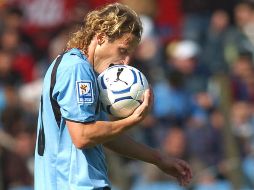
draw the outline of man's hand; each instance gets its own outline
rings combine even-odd
[[[153,104],[153,93],[151,88],[150,88],[146,90],[144,94],[144,99],[142,103],[133,113],[130,117],[132,117],[136,123],[138,123],[142,121],[147,115],[151,109],[151,108]]]
[[[160,159],[159,163],[158,161],[157,167],[161,169],[162,171],[176,179],[179,183],[180,185],[185,186],[190,183],[190,181],[192,177],[192,173],[190,168],[188,164],[184,161],[180,159],[175,158],[171,158],[165,155],[163,155]]]

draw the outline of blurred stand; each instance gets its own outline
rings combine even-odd
[[[154,107],[149,116],[135,128],[128,133],[136,139],[153,147],[162,149],[171,156],[181,157],[191,163],[195,175],[191,185],[185,188],[179,186],[174,179],[164,175],[154,166],[120,157],[106,150],[109,168],[109,174],[112,181],[114,190],[179,189],[205,190],[209,189],[224,190],[249,190],[254,189],[254,60],[253,24],[254,5],[252,0],[170,0],[143,0],[139,1],[129,0],[118,0],[136,10],[140,16],[144,31],[141,42],[132,59],[131,64],[139,69],[145,74],[154,90]],[[65,45],[71,33],[81,26],[84,15],[90,10],[107,3],[116,2],[116,0],[30,0],[0,0],[0,153],[1,166],[0,183],[0,189],[9,190],[31,190],[33,186],[33,157],[38,109],[43,77],[52,60],[60,53],[66,49]]]

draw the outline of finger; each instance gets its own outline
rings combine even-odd
[[[187,185],[190,181],[192,177],[191,175],[191,171],[188,164],[185,162],[181,160],[178,160],[178,163],[181,167],[181,174],[180,172],[181,176],[180,175],[181,179],[181,183],[184,185]]]
[[[192,172],[189,166],[186,162],[182,161],[179,162],[182,167],[183,167],[184,171],[184,173],[190,177],[191,179],[192,175]]]
[[[142,105],[147,107],[149,104],[151,96],[151,91],[152,90],[149,89],[145,90],[144,95],[144,97],[143,95],[144,99]]]
[[[182,176],[183,179],[185,183],[185,185],[189,183],[190,183],[190,182],[192,178],[190,175],[191,174],[187,171],[186,170],[186,175]]]
[[[185,185],[186,181],[187,181],[186,178],[184,168],[185,167],[181,166],[181,165],[177,160],[177,163],[175,165],[176,172],[175,175],[178,181],[181,186]]]
[[[186,170],[187,173],[186,178],[188,181],[191,181],[192,177],[192,172],[190,168],[188,167]]]
[[[150,90],[149,89],[145,90],[145,91],[143,95],[143,101],[142,101],[140,106],[138,106],[136,110],[134,112],[135,114],[139,114],[138,115],[143,117],[143,116],[147,115],[149,103],[150,95]]]
[[[152,110],[152,108],[154,104],[154,94],[152,89],[151,86],[149,87],[150,93],[149,106],[149,110]]]
[[[189,179],[187,178],[185,177],[187,176],[182,175],[180,171],[181,171],[181,170],[180,166],[178,169],[177,166],[175,166],[177,171],[176,171],[175,175],[177,180],[179,184],[179,185],[184,186],[185,186],[189,183]]]
[[[179,179],[178,180],[180,185],[182,186],[186,186],[188,183],[183,177],[179,177]]]
[[[183,176],[185,176],[187,173],[186,167],[185,163],[181,160],[177,160],[177,166],[176,164],[179,173]]]
[[[188,175],[184,176],[183,175],[185,185],[186,185],[190,183],[192,178]]]
[[[183,176],[179,176],[178,182],[179,180],[180,185],[185,186],[188,184],[189,184],[190,180],[189,182],[189,179],[187,179]]]
[[[154,94],[151,86],[150,84],[149,89],[152,102],[154,99]]]

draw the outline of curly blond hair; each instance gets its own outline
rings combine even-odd
[[[92,11],[88,13],[84,20],[84,24],[78,31],[73,34],[67,44],[67,49],[74,48],[80,48],[87,56],[88,47],[91,41],[96,34],[104,34],[108,37],[111,42],[121,37],[126,33],[130,33],[136,36],[140,42],[143,29],[140,19],[136,12],[131,9],[127,6],[119,3],[114,3],[105,6],[99,9]]]

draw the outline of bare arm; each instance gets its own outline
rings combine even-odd
[[[104,143],[104,146],[113,151],[126,157],[139,160],[156,165],[157,163],[160,159],[160,152],[157,150],[145,145],[146,144],[142,144],[135,141],[130,137],[124,134],[120,136],[119,136],[113,140],[106,143]]]
[[[74,144],[77,148],[86,148],[94,146],[98,144],[101,144],[113,139],[115,137],[121,134],[125,131],[132,127],[135,123],[134,121],[129,118],[124,119],[112,122],[110,121],[98,121],[91,123],[84,124],[70,121],[66,121],[70,135]]]
[[[66,123],[71,137],[74,144],[77,148],[82,148],[95,146],[95,145],[104,143],[111,140],[116,137],[123,133],[125,131],[129,129],[136,124],[143,120],[147,114],[149,109],[150,109],[152,98],[151,90],[147,90],[145,93],[143,103],[136,109],[132,115],[126,118],[120,120],[114,121],[97,121],[90,123],[79,123],[67,120]]]
[[[162,152],[159,151],[155,149],[149,147],[143,144],[139,143],[135,141],[131,138],[126,135],[122,134],[124,135],[119,136],[113,140],[108,142],[104,144],[104,146],[111,150],[124,156],[127,157],[139,160],[156,165],[159,168],[164,172],[178,180],[178,182],[182,185],[187,185],[190,181],[192,177],[192,173],[190,168],[188,164],[184,161],[180,159],[170,157]]]

